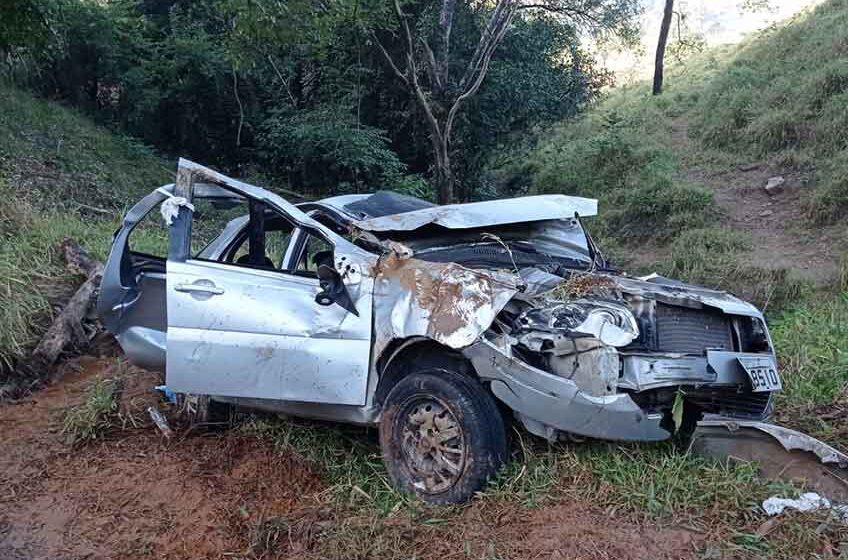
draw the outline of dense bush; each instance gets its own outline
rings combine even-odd
[[[168,154],[186,156],[232,171],[245,166],[278,180],[289,181],[288,188],[328,191],[383,187],[387,181],[400,181],[400,188],[420,188],[420,178],[430,172],[431,148],[422,114],[408,92],[399,83],[372,42],[372,31],[393,22],[391,4],[380,0],[341,0],[324,4],[310,1],[247,3],[236,0],[162,1],[16,0],[0,13],[15,25],[0,24],[0,65],[6,78],[78,108],[104,123],[116,126]],[[454,171],[463,197],[474,196],[480,164],[491,147],[537,124],[575,114],[606,80],[579,46],[577,32],[563,20],[521,14],[496,53],[487,78],[458,121],[454,138]],[[453,33],[459,50],[472,50],[484,21],[459,11]]]

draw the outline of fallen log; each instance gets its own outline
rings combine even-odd
[[[32,353],[31,366],[44,368],[53,364],[66,347],[81,347],[87,345],[88,339],[84,326],[84,321],[91,306],[102,276],[103,264],[91,257],[75,240],[65,239],[60,246],[68,268],[74,273],[84,275],[86,279],[73,295],[55,319]]]

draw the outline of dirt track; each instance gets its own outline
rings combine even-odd
[[[67,407],[81,401],[90,382],[114,368],[114,359],[84,357],[66,366],[63,380],[20,403],[0,405],[0,442],[0,556],[3,560],[101,558],[411,558],[549,558],[622,559],[693,558],[700,536],[683,529],[656,527],[601,511],[588,504],[564,499],[534,510],[515,504],[476,503],[448,514],[448,523],[422,523],[405,514],[383,518],[328,503],[321,473],[296,455],[275,451],[272,445],[253,436],[234,433],[205,434],[180,432],[168,443],[151,427],[130,425],[98,442],[76,449],[63,442],[60,422]],[[157,377],[139,370],[129,370],[122,401],[138,399],[144,404],[155,395],[149,391]],[[264,537],[259,530],[264,521],[287,518],[286,529],[275,532],[276,543],[269,551],[256,546]]]

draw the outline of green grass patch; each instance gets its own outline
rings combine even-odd
[[[118,222],[117,216],[111,220],[85,220],[77,214],[61,214],[57,212],[39,213],[33,210],[25,200],[16,199],[4,181],[0,177],[0,214],[5,214],[0,233],[4,239],[0,251],[0,372],[12,370],[19,361],[25,358],[43,332],[53,313],[52,304],[69,296],[75,286],[74,279],[70,277],[58,249],[61,242],[67,237],[75,238],[97,258],[104,259],[108,250],[108,241]]]
[[[809,295],[812,289],[809,283],[787,268],[765,268],[749,262],[744,254],[751,247],[747,235],[731,229],[719,227],[693,228],[683,232],[671,243],[671,255],[666,262],[660,263],[659,267],[666,275],[704,286],[728,291],[756,305],[767,312],[784,308]]]
[[[848,386],[848,291],[839,297],[790,310],[771,324],[771,330],[784,370],[784,391],[780,397],[790,403],[813,405],[830,403],[839,398],[847,396]]]
[[[111,212],[123,208],[154,188],[172,179],[174,167],[138,141],[112,132],[95,124],[77,112],[52,102],[36,99],[26,92],[0,85],[0,177],[4,177],[13,191],[26,197],[36,209],[54,208],[95,213],[94,217],[103,217],[103,213],[90,209],[97,208]]]
[[[848,452],[848,361],[848,292],[844,292],[840,296],[800,305],[788,311],[770,324],[781,367],[783,391],[777,394],[776,418],[778,422],[806,432]]]
[[[270,439],[278,450],[295,453],[322,470],[331,487],[330,492],[334,502],[354,507],[362,507],[375,511],[378,515],[385,516],[406,506],[415,509],[419,505],[418,501],[397,491],[391,484],[384,466],[374,430],[343,425],[292,419],[252,418],[239,429]]]
[[[590,226],[597,237],[624,240],[630,243],[644,239],[668,240],[686,229],[703,226],[716,216],[712,194],[698,185],[681,182],[675,178],[678,162],[674,152],[670,119],[675,110],[665,98],[643,98],[643,88],[626,89],[613,94],[604,102],[582,117],[553,127],[529,154],[522,154],[502,162],[501,177],[507,183],[526,183],[525,190],[534,193],[561,193],[594,197],[600,200],[600,217],[592,220]]]
[[[848,174],[848,159],[845,154],[848,137],[848,5],[845,0],[829,0],[810,12],[805,12],[760,33],[735,48],[722,71],[715,74],[702,89],[691,111],[693,133],[709,147],[757,158],[772,158],[815,170],[815,192],[807,203],[810,215],[819,222],[833,221],[844,216],[848,201],[845,178]]]
[[[99,379],[88,390],[82,403],[71,408],[66,413],[63,421],[62,432],[68,444],[77,445],[93,441],[101,437],[111,429],[117,416],[121,383],[116,379]]]

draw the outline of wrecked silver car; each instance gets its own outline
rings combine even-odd
[[[97,309],[105,326],[116,336],[129,359],[142,367],[164,370],[170,389],[206,398],[207,408],[235,404],[316,418],[378,426],[386,465],[397,486],[433,503],[462,502],[482,487],[507,458],[508,421],[514,418],[532,433],[550,440],[568,436],[647,441],[663,440],[706,415],[759,421],[770,413],[772,393],[782,388],[772,344],[763,316],[756,308],[726,293],[695,287],[657,276],[638,279],[622,275],[607,264],[580,221],[597,213],[597,201],[558,194],[443,206],[389,192],[341,196],[295,206],[270,191],[237,181],[194,163],[180,159],[175,183],[155,190],[128,211],[105,266]]]

